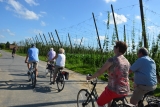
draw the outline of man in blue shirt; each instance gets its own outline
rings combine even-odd
[[[152,91],[156,89],[157,85],[156,67],[156,65],[153,59],[148,56],[148,51],[147,49],[142,47],[142,48],[139,49],[137,54],[138,58],[135,62],[130,68],[130,73],[133,72],[134,74],[134,83],[135,85],[133,94],[130,100],[130,104],[131,103],[135,105],[142,99],[143,95],[150,91]]]
[[[36,62],[36,77],[38,74],[38,64],[39,60],[38,55],[39,55],[39,51],[36,47],[34,43],[33,45],[32,43],[31,48],[28,49],[27,55],[25,61],[25,63],[27,63],[28,71],[30,69],[30,65],[32,62]],[[27,61],[27,60],[28,60],[29,61]]]

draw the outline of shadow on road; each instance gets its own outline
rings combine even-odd
[[[17,74],[10,74],[8,75],[20,76],[29,76],[27,74],[23,73],[19,74],[21,73]]]
[[[33,92],[46,93],[52,93],[50,92],[54,93],[58,93],[58,89],[53,88],[48,86],[39,86],[41,87],[37,87],[33,89]]]
[[[61,101],[57,102],[48,102],[44,103],[30,104],[22,105],[12,106],[9,107],[40,107],[45,106],[58,105],[56,106],[61,105],[65,104],[63,105],[71,104],[75,104],[76,106],[76,101]]]
[[[46,93],[50,93],[50,92],[54,93],[58,93],[58,89],[54,88],[53,88],[50,86],[43,84],[45,83],[39,82],[37,83],[35,88],[33,89],[32,84],[31,86],[31,82],[27,82],[26,80],[18,80],[20,81],[16,80],[10,80],[8,81],[0,81],[0,90],[32,90],[34,91],[32,92]]]

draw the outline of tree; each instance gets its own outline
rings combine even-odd
[[[5,49],[5,43],[0,43],[0,49]]]
[[[8,49],[9,49],[10,45],[11,44],[7,41],[6,45],[5,43],[5,48]]]

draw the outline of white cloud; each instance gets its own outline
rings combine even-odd
[[[160,33],[160,28],[155,26],[148,26],[147,29],[148,29],[150,33],[155,33],[156,32]]]
[[[34,0],[25,0],[30,6],[35,5],[36,6],[40,4],[36,3]]]
[[[14,36],[15,34],[8,29],[5,30],[9,35]]]
[[[81,39],[73,39],[74,43],[74,44],[78,44],[79,45],[81,41]],[[83,44],[83,39],[82,42],[81,44]]]
[[[116,2],[116,0],[103,0],[107,3],[112,2]]]
[[[3,2],[3,0],[0,0],[0,2]]]
[[[116,24],[121,24],[127,22],[127,18],[123,15],[122,14],[120,15],[116,13],[114,13],[115,18],[116,22]],[[110,15],[110,22],[109,20],[110,24],[114,24],[113,16],[111,12]],[[103,21],[105,22],[106,23],[107,23],[108,19],[107,19]]]
[[[140,20],[142,18],[139,16],[135,16],[136,19]]]
[[[41,22],[41,26],[46,26],[46,23],[42,21]]]
[[[104,14],[100,12],[100,14],[98,15],[102,16]]]
[[[35,13],[34,12],[27,9],[21,4],[17,1],[13,0],[9,0],[8,3],[10,6],[9,8],[7,5],[6,9],[12,11],[13,11],[20,17],[27,19],[34,20],[38,20],[39,19],[39,15]]]
[[[40,30],[36,29],[33,31],[36,35],[39,35],[40,32],[40,34],[44,33]]]
[[[0,38],[4,38],[6,36],[0,35]]]
[[[42,11],[39,13],[44,14],[48,14],[46,12]]]
[[[101,40],[104,40],[105,38],[105,36],[99,36],[100,41]]]

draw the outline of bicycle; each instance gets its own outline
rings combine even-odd
[[[65,80],[63,73],[62,72],[63,68],[64,67],[60,68],[59,67],[57,75],[56,80],[58,91],[59,92],[63,90],[64,88],[65,83],[64,78]]]
[[[54,69],[54,64],[52,63],[47,63],[45,73],[46,71],[46,77],[49,71],[50,74],[50,83],[52,81]]]
[[[91,90],[91,91],[86,90],[88,89],[82,89],[78,92],[77,97],[77,107],[96,107],[94,102],[98,99],[98,95],[95,87],[96,87],[97,82],[97,78],[96,78],[91,81],[91,85],[93,85],[92,89]],[[111,107],[136,107],[135,105],[129,104],[125,96],[123,97],[113,99],[112,104],[111,102]],[[138,106],[139,107],[157,107],[154,105],[149,103],[145,106],[143,104],[144,99],[149,97],[149,95],[154,91],[147,93],[146,93],[141,101],[139,101]],[[105,77],[107,76],[105,75],[104,75]],[[87,82],[88,84],[88,81]],[[81,98],[83,99],[80,99]]]
[[[31,80],[32,82],[32,87],[35,88],[37,80],[36,79],[36,72],[35,68],[37,63],[36,62],[32,62],[31,65],[31,66],[27,74],[28,74],[29,83]]]

